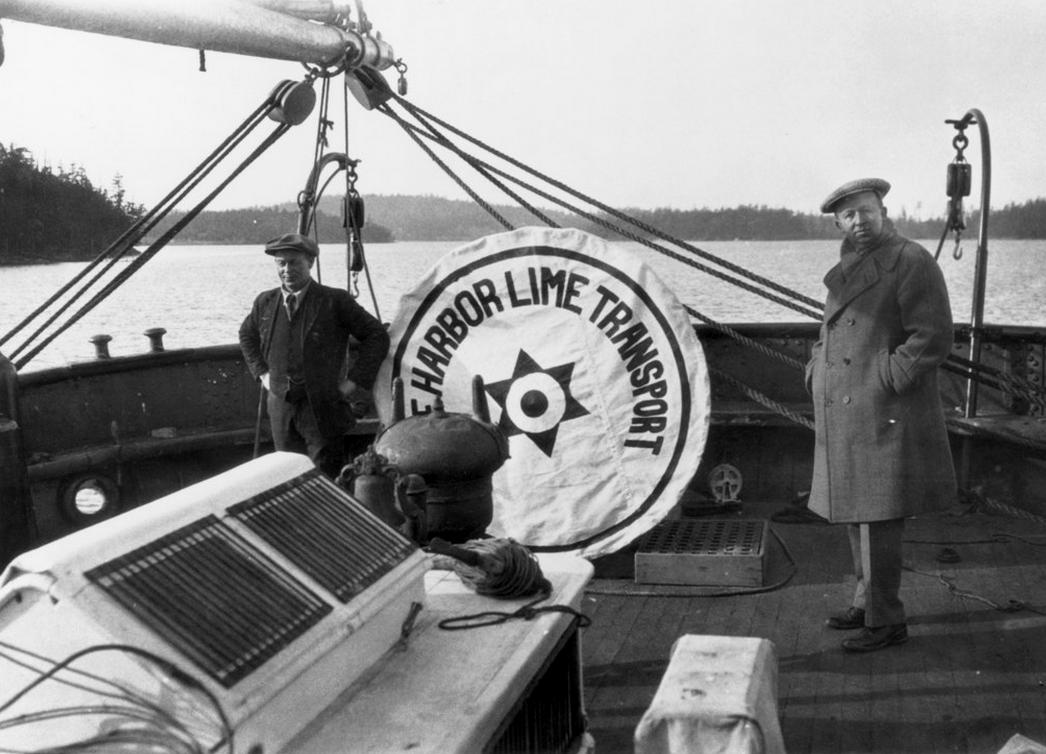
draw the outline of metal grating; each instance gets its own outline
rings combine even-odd
[[[329,613],[333,607],[292,579],[290,575],[215,517],[210,515],[87,572],[85,576],[178,649],[223,686],[229,688],[269,660]]]
[[[638,551],[644,553],[684,553],[700,555],[737,556],[758,555],[762,553],[765,524],[763,520],[745,519],[700,519],[696,520],[675,520],[662,522],[641,538],[638,544]]]
[[[229,513],[344,603],[348,602],[416,551],[416,546],[353,500],[317,470],[312,470],[228,509]]]
[[[578,750],[578,744],[587,727],[583,706],[579,632],[576,623],[565,636],[515,708],[503,723],[500,731],[484,750],[490,754],[555,754]]]

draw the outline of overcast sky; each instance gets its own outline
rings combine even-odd
[[[882,0],[866,3],[814,0],[767,2],[674,0],[365,0],[368,16],[409,66],[410,100],[480,138],[610,205],[639,207],[710,208],[755,204],[813,213],[834,185],[872,174],[895,184],[887,203],[894,214],[941,215],[946,202],[944,181],[954,130],[943,122],[978,107],[986,116],[993,146],[992,206],[1046,196],[1046,4],[1037,0]],[[130,199],[149,205],[159,199],[257,105],[280,79],[302,77],[301,65],[210,53],[207,73],[199,72],[196,52],[3,20],[6,60],[0,68],[0,142],[29,148],[38,160],[56,166],[81,165],[96,184],[106,185],[119,173]],[[352,104],[349,121],[351,155],[360,159],[360,192],[465,196],[386,118]],[[310,119],[239,179],[215,209],[293,201],[308,174],[315,126]],[[976,128],[967,153],[974,165],[975,195],[982,175]]]

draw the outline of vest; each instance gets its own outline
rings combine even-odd
[[[304,299],[300,300],[293,322],[288,319],[286,308],[281,299],[277,306],[271,342],[269,347],[270,353],[281,353],[286,355],[284,373],[275,375],[277,382],[270,386],[276,394],[286,398],[292,384],[304,386],[303,333],[303,317]],[[269,359],[279,364],[279,359]]]

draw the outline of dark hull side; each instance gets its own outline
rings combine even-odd
[[[16,375],[5,361],[0,376],[0,562],[6,563],[14,554],[95,522],[71,504],[72,493],[86,477],[93,479],[118,501],[112,512],[134,507],[248,460],[254,454],[259,414],[259,388],[248,374],[236,345],[144,353]],[[769,397],[800,418],[812,418],[812,408],[799,371],[714,330],[697,327],[711,374],[713,417],[702,463],[683,505],[712,502],[708,476],[713,469],[727,463],[741,473],[743,499],[788,502],[802,497],[811,475],[813,436],[808,428],[755,401],[736,381]],[[996,388],[979,388],[977,419],[963,418],[966,379],[942,370],[942,398],[952,433],[954,456],[963,489],[1045,515],[1046,433],[1041,408]],[[1043,382],[1045,333],[1017,327],[989,329],[981,358],[993,367],[1039,385]],[[817,335],[817,324],[746,324],[733,328],[773,349],[804,362]],[[347,441],[350,453],[362,452],[378,428],[376,419],[363,420]],[[260,422],[258,453],[270,450],[267,421]],[[960,327],[956,334],[956,354],[965,355],[967,335]]]

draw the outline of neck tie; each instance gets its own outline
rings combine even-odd
[[[295,314],[297,306],[297,297],[294,295],[288,295],[285,300],[287,309],[288,319],[292,320]]]

